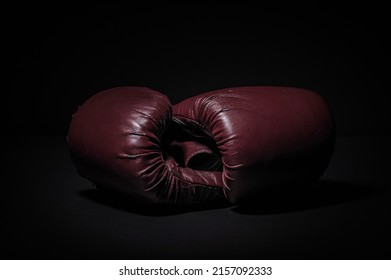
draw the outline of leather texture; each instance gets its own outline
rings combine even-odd
[[[299,88],[277,87],[240,87],[217,90],[205,93],[185,100],[174,106],[173,111],[173,121],[187,136],[181,137],[187,141],[192,138],[210,148],[200,147],[200,153],[205,150],[211,159],[219,159],[220,164],[214,161],[209,169],[207,162],[197,164],[205,169],[220,173],[222,180],[225,195],[231,203],[242,203],[260,196],[268,190],[301,186],[306,186],[314,182],[322,175],[326,168],[334,149],[335,135],[335,127],[331,112],[324,99],[318,94],[312,91]],[[184,167],[195,168],[190,155],[197,155],[195,146],[188,147],[185,142],[181,145],[176,143],[183,151],[178,156],[186,159],[182,161]]]
[[[147,88],[137,87],[120,87],[103,91],[89,98],[77,111],[73,116],[67,137],[70,153],[78,173],[100,187],[119,191],[127,194],[140,201],[148,203],[178,203],[183,204],[202,203],[224,199],[222,188],[222,178],[220,172],[197,170],[180,166],[169,152],[176,145],[171,146],[167,141],[172,142],[175,137],[175,130],[170,129],[172,107],[167,97],[160,93]],[[192,141],[184,144],[192,154],[192,147],[202,145]],[[210,154],[209,149],[204,147],[202,151],[198,148],[197,154]]]

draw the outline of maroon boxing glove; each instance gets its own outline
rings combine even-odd
[[[327,105],[321,96],[314,92],[305,89],[277,87],[239,87],[208,92],[188,99],[174,106],[173,113],[173,120],[176,124],[178,130],[183,130],[185,135],[177,140],[176,146],[181,148],[182,153],[173,153],[183,158],[182,163],[185,167],[207,170],[215,170],[214,173],[219,172],[222,179],[224,192],[229,201],[233,203],[241,203],[267,190],[299,184],[304,186],[316,181],[323,173],[326,168],[334,149],[335,135],[335,129],[331,113]],[[210,150],[215,156],[193,160],[191,155],[197,155],[196,147],[191,147],[193,151],[189,152],[186,142],[196,139]],[[221,159],[221,166],[216,162],[216,158]]]
[[[116,190],[129,194],[139,200],[150,203],[201,203],[214,200],[225,199],[222,190],[222,178],[220,173],[180,167],[170,153],[171,149],[175,154],[175,137],[169,134],[174,132],[170,127],[172,108],[167,97],[157,92],[147,88],[133,87],[120,87],[101,92],[93,96],[84,103],[73,116],[67,137],[70,153],[73,161],[79,174],[88,179],[100,187]],[[209,149],[196,141],[181,141],[178,146],[192,153],[193,158],[197,153],[202,162],[214,154]],[[186,165],[190,162],[185,162],[181,165]],[[167,141],[174,144],[169,145]]]

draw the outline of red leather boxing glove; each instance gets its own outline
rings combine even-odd
[[[242,203],[257,196],[264,191],[282,186],[307,185],[317,180],[324,173],[334,149],[335,135],[335,127],[330,110],[322,97],[316,93],[306,89],[279,87],[239,87],[208,92],[185,100],[173,107],[173,120],[176,124],[178,130],[183,130],[186,135],[182,137],[184,143],[190,139],[197,139],[206,146],[217,156],[221,159],[220,169],[212,156],[206,157],[203,165],[201,160],[192,160],[191,155],[197,152],[188,153],[186,145],[175,144],[183,149],[181,155],[185,167],[198,168],[191,164],[196,163],[205,170],[214,170],[220,173],[223,184],[224,192],[229,201],[233,203]]]
[[[84,103],[73,116],[67,137],[70,153],[73,161],[79,174],[88,179],[100,187],[119,191],[130,195],[139,200],[149,203],[181,203],[186,204],[207,202],[221,199],[225,199],[222,190],[222,178],[220,172],[196,170],[179,166],[168,150],[175,149],[175,145],[164,150],[171,145],[165,144],[165,139],[172,139],[170,127],[172,107],[167,97],[157,92],[147,88],[135,87],[120,87],[103,91],[93,96]],[[182,142],[179,146],[186,147],[186,151],[191,151],[192,147],[196,149],[196,154],[211,155],[207,147],[200,149],[202,145],[194,141]]]

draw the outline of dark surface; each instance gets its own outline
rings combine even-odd
[[[131,201],[93,188],[90,183],[77,175],[69,158],[65,137],[21,135],[2,135],[3,148],[2,169],[5,173],[5,180],[2,184],[2,193],[1,259],[312,259],[389,259],[391,252],[390,186],[389,179],[390,137],[338,138],[335,153],[323,180],[308,192],[263,196],[254,206],[240,207],[224,205],[202,209],[198,208],[191,209],[149,206],[141,206]]]

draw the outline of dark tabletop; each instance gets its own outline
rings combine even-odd
[[[3,171],[6,180],[2,183],[2,200],[1,259],[389,259],[391,253],[390,200],[391,196],[389,180],[390,137],[337,138],[336,150],[328,169],[322,179],[311,190],[265,195],[255,204],[244,206],[221,205],[198,207],[144,206],[120,196],[96,189],[86,180],[78,176],[69,157],[65,136],[20,135],[2,135],[3,149]],[[301,186],[291,186],[298,190]]]

